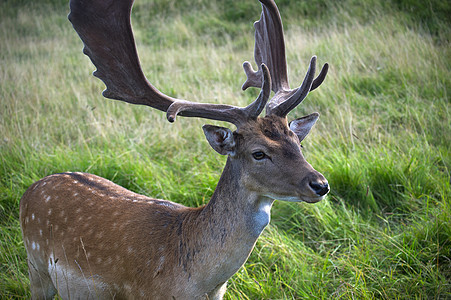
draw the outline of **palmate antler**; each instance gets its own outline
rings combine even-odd
[[[282,22],[280,16],[277,6],[273,0],[259,0],[262,4],[262,12],[260,20],[254,23],[255,30],[255,43],[254,56],[255,60],[258,65],[265,64],[270,70],[272,85],[272,89],[275,93],[274,97],[267,103],[267,114],[275,114],[284,117],[301,102],[307,95],[311,91],[317,88],[324,80],[328,70],[328,63],[324,65],[320,73],[315,80],[314,77],[316,66],[316,56],[312,57],[307,73],[301,86],[296,89],[290,89],[288,82],[287,69],[285,53],[285,47]],[[247,78],[241,89],[245,90],[249,87],[259,87],[262,83],[261,77],[263,70],[254,71],[250,63],[246,61],[243,65]]]
[[[113,99],[120,100],[130,103],[150,106],[167,113],[168,120],[173,122],[178,114],[189,117],[199,117],[229,122],[234,124],[238,127],[250,118],[257,118],[265,106],[270,94],[271,83],[268,69],[262,64],[261,92],[258,98],[248,106],[244,108],[226,105],[207,104],[187,101],[173,98],[162,93],[148,82],[142,71],[137,53],[130,21],[131,10],[134,0],[71,0],[69,19],[85,45],[84,52],[98,69],[93,74],[102,80],[106,86],[103,96]]]

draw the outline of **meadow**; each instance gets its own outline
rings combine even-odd
[[[343,1],[321,0],[303,1],[281,0],[277,2],[284,24],[289,78],[293,87],[303,79],[310,57],[317,54],[319,64],[330,63],[327,80],[288,116],[293,119],[317,111],[321,117],[303,144],[303,152],[309,162],[328,179],[331,189],[329,196],[317,204],[276,202],[273,207],[271,224],[265,230],[246,264],[229,281],[226,299],[449,299],[451,295],[451,196],[450,183],[451,149],[451,20],[450,1],[389,0]],[[203,136],[201,126],[204,122],[231,127],[224,123],[181,117],[173,124],[166,121],[164,113],[148,108],[102,98],[103,83],[91,75],[95,68],[82,52],[82,44],[67,18],[68,0],[3,0],[0,6],[0,299],[30,299],[26,255],[18,221],[20,197],[33,182],[49,174],[67,171],[89,172],[109,179],[135,192],[192,206],[208,203],[226,160],[212,150]],[[132,23],[144,73],[158,89],[177,98],[245,106],[256,98],[258,90],[240,91],[245,75],[241,66],[246,59],[253,63],[253,22],[259,19],[261,9],[258,0],[233,1],[229,0],[137,0],[133,9]]]

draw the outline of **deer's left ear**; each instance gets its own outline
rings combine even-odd
[[[225,155],[233,155],[235,152],[235,141],[233,133],[230,129],[224,127],[220,127],[211,125],[203,125],[203,129],[205,136],[212,148],[220,154]]]
[[[307,136],[311,129],[318,119],[320,114],[315,112],[309,115],[294,120],[290,122],[289,127],[298,137],[301,142],[306,136]]]

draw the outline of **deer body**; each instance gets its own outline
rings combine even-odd
[[[300,145],[320,115],[316,113],[294,120],[288,125],[287,114],[324,81],[327,71],[327,64],[314,79],[316,57],[312,58],[304,81],[299,88],[291,90],[288,85],[281,23],[277,8],[272,0],[261,0],[263,9],[261,20],[256,23],[256,45],[255,58],[261,69],[255,72],[247,61],[244,66],[248,79],[242,88],[262,86],[259,97],[244,109],[227,105],[204,104],[172,98],[161,93],[146,80],[140,68],[129,21],[133,0],[71,0],[71,13],[69,18],[85,44],[85,52],[99,69],[94,73],[108,85],[104,96],[136,104],[144,104],[166,112],[168,120],[173,122],[177,115],[227,121],[237,126],[235,132],[223,127],[204,125],[203,129],[210,146],[220,154],[228,156],[226,165],[211,200],[205,206],[194,208],[137,194],[95,175],[77,172],[50,175],[33,184],[22,197],[20,204],[20,222],[27,254],[32,295],[34,299],[50,299],[57,293],[65,299],[223,299],[227,281],[245,263],[258,238],[270,220],[270,210],[274,200],[319,202],[330,191],[326,179],[304,160]],[[113,34],[123,43],[108,45],[100,42]],[[266,117],[258,116],[266,106]],[[268,103],[271,89],[276,93]],[[275,71],[272,76],[266,64]]]
[[[63,173],[49,176],[35,183],[25,195],[21,204],[22,227],[28,252],[31,280],[36,283],[34,292],[37,298],[50,298],[57,290],[64,299],[172,299],[198,299],[206,295],[211,299],[219,299],[222,293],[219,289],[243,265],[263,227],[253,228],[253,204],[247,204],[252,209],[244,210],[240,205],[247,200],[245,195],[219,195],[214,197],[207,206],[199,208],[188,208],[168,201],[152,199],[126,190],[105,179],[90,174],[76,173]],[[46,297],[37,297],[47,292]],[[234,197],[230,199],[223,199],[227,196]]]

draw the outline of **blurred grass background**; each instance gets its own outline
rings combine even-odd
[[[317,54],[320,65],[328,61],[331,68],[324,84],[309,96],[289,117],[295,118],[318,110],[322,117],[303,145],[306,159],[329,179],[331,194],[318,204],[275,202],[272,219],[245,266],[230,280],[226,299],[446,299],[451,297],[451,261],[450,156],[451,6],[450,1],[390,0],[343,1],[321,0],[303,1],[279,0],[278,5],[284,22],[289,77],[293,87],[302,81],[310,56]],[[180,118],[173,125],[167,122],[162,112],[102,98],[103,83],[90,75],[95,68],[82,53],[82,44],[68,20],[68,0],[5,0],[0,4],[0,299],[30,298],[26,260],[18,219],[18,201],[28,186],[40,178],[56,172],[83,171],[100,175],[136,192],[193,206],[208,203],[226,160],[211,150],[202,133],[203,120]],[[135,3],[132,20],[143,70],[153,84],[167,94],[185,99],[245,106],[256,98],[258,90],[242,92],[240,88],[245,79],[241,66],[244,60],[253,61],[253,22],[258,20],[261,10],[259,1],[165,0],[139,0]]]

